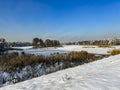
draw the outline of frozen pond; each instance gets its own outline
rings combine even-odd
[[[112,50],[115,49],[120,49],[120,46],[113,46],[110,48],[102,48],[95,46],[91,46],[77,45],[65,45],[62,47],[53,48],[55,47],[42,48],[38,49],[33,49],[32,46],[24,47],[16,47],[14,48],[19,48],[24,50],[13,50],[8,52],[20,52],[18,53],[23,52],[27,54],[43,55],[48,55],[56,53],[67,53],[73,51],[87,51],[88,53],[103,54],[109,54],[107,52]]]

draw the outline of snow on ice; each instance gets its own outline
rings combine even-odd
[[[107,52],[112,50],[115,49],[120,49],[120,46],[113,46],[113,48],[100,48],[96,46],[91,46],[77,45],[65,45],[62,47],[58,47],[56,48],[52,47],[44,48],[36,49],[32,49],[32,46],[26,47],[17,47],[15,48],[25,49],[23,51],[27,54],[43,55],[48,55],[56,53],[67,53],[73,51],[83,51],[81,50],[86,51],[90,53],[101,54],[109,54]],[[88,47],[89,48],[84,48],[84,47]]]

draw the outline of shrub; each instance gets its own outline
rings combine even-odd
[[[115,49],[110,52],[111,55],[115,55],[120,54],[120,49]]]
[[[115,48],[110,45],[98,45],[98,47],[103,48]]]
[[[81,48],[95,48],[95,46],[84,46]]]

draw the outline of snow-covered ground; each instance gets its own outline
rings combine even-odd
[[[115,55],[117,56],[111,56],[111,57],[100,60],[90,63],[82,65],[72,68],[71,68],[64,70],[60,71],[47,75],[46,75],[36,78],[19,83],[15,84],[16,85],[11,85],[1,88],[0,89],[1,90],[120,90],[120,55]]]
[[[107,54],[108,51],[115,49],[120,49],[120,46],[114,46],[111,48],[100,48],[96,46],[90,46],[76,45],[65,45],[62,47],[60,47],[56,48],[52,47],[37,49],[32,49],[31,45],[30,47],[20,47],[20,49],[25,49],[23,51],[28,54],[33,54],[40,55],[40,54],[44,55],[48,55],[56,53],[65,53],[73,51],[79,51],[83,50],[89,52],[90,53],[103,54]]]
[[[34,46],[25,46],[21,47],[11,47],[13,48],[17,49],[15,48],[20,49],[30,49]]]
[[[72,51],[79,51],[83,50],[89,52],[90,53],[103,54],[107,54],[108,51],[115,49],[120,49],[120,46],[114,46],[110,48],[101,48],[97,46],[91,46],[87,45],[89,46],[85,45],[87,46],[81,45],[66,45],[60,48],[58,48],[59,50]]]

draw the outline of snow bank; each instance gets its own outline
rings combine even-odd
[[[60,71],[47,75],[42,76],[38,78],[36,78],[19,83],[15,84],[16,85],[11,85],[1,88],[0,89],[1,90],[120,90],[120,59],[120,55],[116,55],[118,56],[111,56],[111,57],[100,60],[90,63],[75,67],[76,68],[71,68],[64,70]]]

